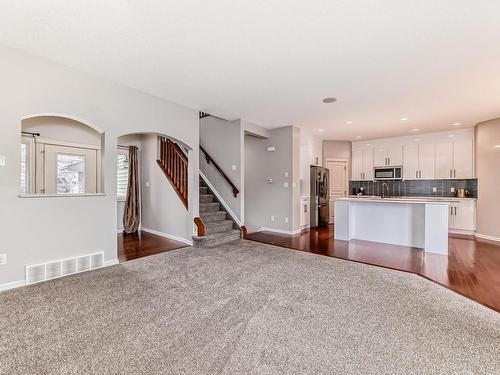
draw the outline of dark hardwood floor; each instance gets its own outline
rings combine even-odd
[[[473,239],[449,237],[449,252],[448,256],[436,254],[424,254],[423,250],[415,248],[357,240],[341,241],[333,239],[333,225],[323,228],[306,230],[299,234],[292,236],[267,232],[259,232],[248,234],[246,239],[317,254],[414,273],[433,281],[488,307],[500,312],[500,246],[478,241]]]
[[[169,239],[153,234],[147,232],[139,231],[138,233],[132,234],[126,234],[118,233],[118,258],[120,262],[122,262],[147,256],[185,247],[188,246],[183,243]]]

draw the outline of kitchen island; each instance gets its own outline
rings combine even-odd
[[[335,199],[335,215],[334,238],[338,240],[347,240],[355,239],[422,248],[427,252],[448,255],[448,220],[449,202],[422,199],[402,198],[357,197]]]

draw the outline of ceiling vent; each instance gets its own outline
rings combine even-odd
[[[103,267],[104,263],[104,253],[96,253],[72,258],[68,258],[35,265],[26,265],[26,284],[28,285],[76,273],[83,272]]]

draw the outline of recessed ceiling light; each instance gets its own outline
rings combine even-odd
[[[408,120],[408,117],[404,117],[400,118],[401,121],[405,121]]]
[[[367,147],[371,146],[371,144],[366,144]]]
[[[452,138],[455,136],[455,135],[452,134],[447,137]]]
[[[500,148],[500,143],[499,145],[495,145],[494,147],[496,148]]]
[[[326,97],[328,98],[324,98],[323,101],[325,103],[333,103],[337,101],[337,99],[333,97]]]
[[[455,122],[457,123],[453,123],[453,126],[459,126],[462,124],[459,122]]]
[[[326,130],[322,129],[318,129],[319,132],[324,132]]]
[[[415,142],[417,142],[421,141],[421,139],[415,139]]]
[[[358,139],[361,139],[363,137],[359,135],[355,137]]]
[[[417,128],[413,128],[412,131],[415,132],[419,131],[421,129]]]
[[[347,121],[346,124],[352,124],[354,122],[350,121]]]

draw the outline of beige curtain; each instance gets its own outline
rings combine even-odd
[[[138,231],[140,220],[140,208],[139,185],[138,158],[138,148],[135,146],[129,146],[129,156],[128,183],[126,199],[124,211],[123,222],[124,231],[127,233],[134,233]]]

